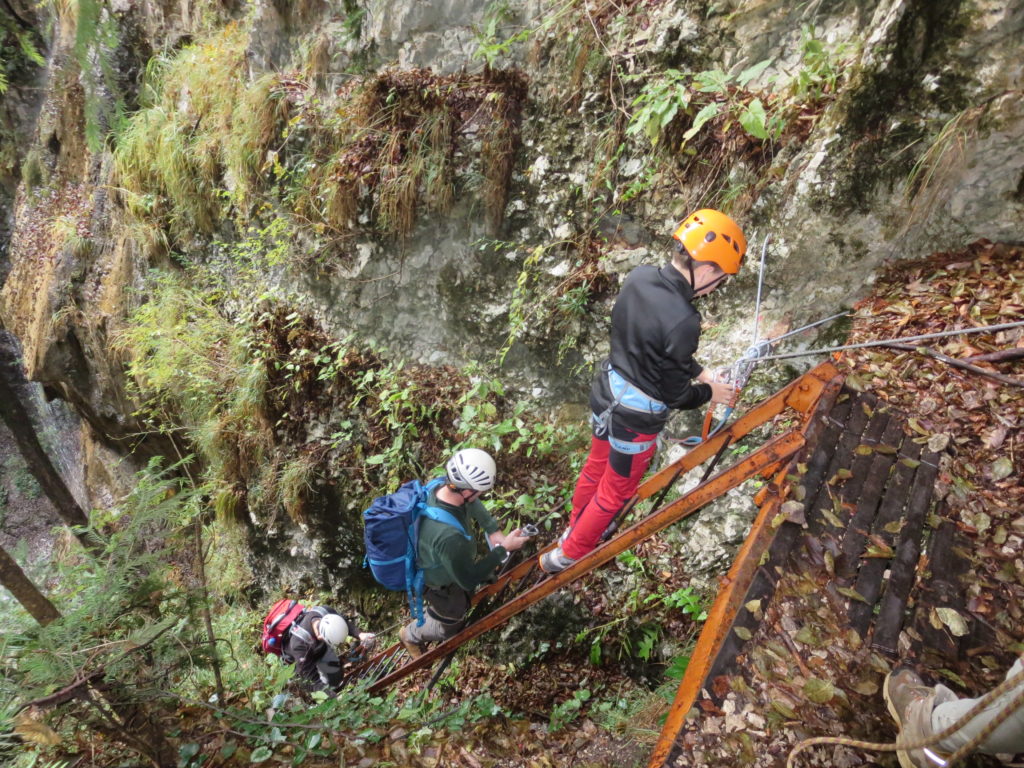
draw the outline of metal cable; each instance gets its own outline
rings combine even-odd
[[[758,359],[759,362],[771,360],[787,359],[859,348],[883,346],[894,343],[901,343],[953,336],[980,333],[992,333],[1003,330],[1024,327],[1023,321],[986,326],[981,326],[964,329],[930,333],[911,336],[834,346],[796,352],[766,355]]]
[[[766,235],[763,243],[761,255],[757,293],[756,299],[753,335],[753,344],[756,344],[758,340],[760,308],[765,270],[765,260],[767,249],[771,239],[770,233]]]
[[[802,332],[821,325],[836,319],[850,315],[849,311],[844,311],[814,322],[808,324],[795,329],[767,341],[773,346],[782,340],[798,334]]]

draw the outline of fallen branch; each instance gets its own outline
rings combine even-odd
[[[64,703],[78,696],[80,687],[92,685],[96,681],[104,676],[106,670],[100,669],[86,676],[78,678],[63,688],[49,695],[25,703],[19,707],[18,713],[31,707],[42,708]]]
[[[1006,362],[1024,358],[1024,347],[1013,348],[982,354],[972,356],[961,359],[965,362],[971,363],[982,362]]]
[[[880,345],[904,351],[916,352],[928,356],[952,366],[986,377],[1007,385],[1024,388],[1024,381],[992,371],[987,370],[958,359],[950,357],[926,347],[892,342]]]

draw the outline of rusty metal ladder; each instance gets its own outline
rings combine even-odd
[[[612,560],[621,553],[669,526],[693,514],[728,491],[757,475],[772,476],[783,470],[806,443],[801,429],[822,392],[834,387],[838,373],[830,363],[824,363],[757,405],[736,421],[642,483],[626,508],[631,509],[639,502],[665,493],[682,476],[711,458],[721,455],[724,449],[760,426],[789,410],[794,411],[795,425],[729,467],[706,479],[686,494],[656,509],[616,534],[562,572],[552,575],[540,571],[536,554],[511,568],[491,584],[473,594],[469,624],[460,632],[414,659],[397,642],[349,671],[346,683],[369,679],[369,692],[381,692],[417,672],[435,668],[431,686],[440,675],[454,651],[466,643],[497,627],[564,586],[579,579]],[[488,611],[490,603],[499,607]]]

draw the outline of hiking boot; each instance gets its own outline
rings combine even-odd
[[[425,645],[420,643],[416,643],[408,639],[407,628],[409,627],[405,626],[400,629],[398,634],[399,640],[402,645],[413,659],[420,658],[427,650]]]
[[[564,570],[577,561],[568,557],[563,552],[560,546],[556,547],[540,555],[539,560],[540,567],[545,573],[554,574]]]
[[[918,742],[934,736],[931,724],[931,715],[936,702],[936,690],[926,686],[920,677],[909,668],[900,668],[886,676],[883,692],[889,711],[899,728],[896,744]],[[943,757],[933,747],[896,752],[901,768],[933,768],[945,765]]]

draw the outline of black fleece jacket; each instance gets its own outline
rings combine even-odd
[[[694,409],[710,401],[712,392],[709,385],[693,381],[704,369],[692,358],[698,347],[702,318],[692,304],[693,291],[688,281],[670,263],[661,268],[645,265],[634,268],[625,281],[612,311],[611,350],[608,361],[617,372],[649,396],[661,401],[673,409]],[[619,409],[615,415],[634,430],[653,433],[660,430],[669,415],[640,414]],[[610,404],[612,397],[604,370],[596,375],[591,395],[591,405],[597,413]]]

